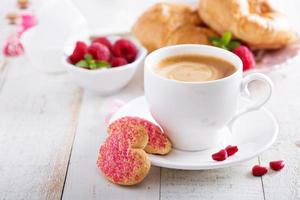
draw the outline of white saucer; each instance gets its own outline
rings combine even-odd
[[[238,119],[233,126],[233,133],[230,133],[227,129],[224,134],[224,140],[218,147],[202,151],[193,152],[178,150],[173,148],[169,154],[164,156],[156,155],[149,155],[151,161],[153,165],[161,167],[191,170],[210,169],[228,167],[248,160],[260,154],[271,146],[277,137],[278,131],[278,125],[272,114],[264,108],[245,114]],[[157,124],[150,114],[147,103],[144,96],[142,96],[131,101],[119,109],[112,117],[110,121],[111,122],[123,116],[136,116],[144,118]],[[230,144],[238,146],[239,150],[234,156],[230,157],[224,161],[218,162],[211,159],[211,155]],[[239,105],[242,106],[250,102],[248,100],[241,98]]]

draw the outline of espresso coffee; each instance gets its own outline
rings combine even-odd
[[[220,58],[209,56],[194,54],[180,54],[182,55],[171,56],[164,59],[160,61],[158,65],[154,68],[154,72],[166,78],[175,80],[179,81],[190,82],[202,82],[215,80],[224,78],[234,73],[236,70],[235,66],[229,62]]]

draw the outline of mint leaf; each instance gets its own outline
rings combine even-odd
[[[219,44],[221,43],[221,38],[215,37],[209,37],[209,41],[212,43]]]
[[[232,51],[234,49],[240,45],[240,42],[235,40],[231,41],[230,42],[227,46],[228,50]]]
[[[85,60],[89,62],[93,59],[92,55],[88,54],[87,53],[84,57]]]
[[[97,61],[96,63],[98,68],[107,68],[111,67],[109,63],[105,61]]]
[[[211,42],[211,45],[221,48],[231,51],[235,48],[239,46],[240,44],[241,43],[237,40],[231,40],[232,38],[232,33],[230,32],[224,32],[221,38],[217,37],[209,37],[209,41]]]
[[[221,38],[215,37],[209,37],[209,40],[213,46],[220,47],[222,46],[222,42]]]
[[[227,50],[229,49],[224,45],[220,45],[219,47],[224,49]]]
[[[97,69],[97,64],[95,60],[90,60],[89,64],[88,62],[90,68],[93,69]]]
[[[229,31],[225,32],[222,34],[222,36],[221,40],[223,45],[226,46],[228,45],[232,37],[232,36],[231,32],[227,32]]]
[[[88,63],[84,60],[82,60],[78,62],[77,61],[76,66],[83,68],[87,68],[88,67]]]
[[[87,53],[84,57],[86,62],[87,62],[89,68],[92,69],[96,69],[97,67],[96,61],[93,59],[92,55],[88,54]]]
[[[213,46],[220,47],[222,45],[220,43],[216,41],[212,41],[211,43]]]

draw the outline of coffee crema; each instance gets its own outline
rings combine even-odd
[[[159,64],[154,68],[154,72],[166,78],[175,80],[179,81],[190,82],[202,82],[215,80],[224,78],[232,74],[236,71],[236,67],[229,62],[223,59],[215,57],[196,54],[182,54],[180,55],[172,56],[165,58],[159,62]]]

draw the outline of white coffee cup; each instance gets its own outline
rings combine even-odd
[[[236,119],[243,114],[261,108],[269,99],[272,93],[273,84],[271,80],[266,76],[260,73],[252,73],[243,78],[242,62],[238,56],[224,49],[203,45],[191,45],[178,45],[161,48],[151,53],[146,57],[145,64],[145,95],[152,115],[155,119],[169,136],[174,148],[189,151],[203,150],[217,145],[222,137],[223,130]],[[221,79],[203,82],[185,82],[168,79],[154,72],[154,67],[158,65],[161,60],[167,57],[182,54],[197,54],[217,57],[230,62],[236,67],[236,71],[231,75]],[[249,93],[248,88],[248,84],[255,80],[262,81],[269,86],[266,97],[248,106],[242,110],[237,111],[237,102],[241,93]]]

